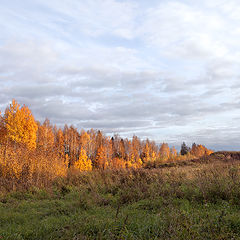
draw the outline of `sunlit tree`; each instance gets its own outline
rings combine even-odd
[[[50,124],[50,122],[47,118],[42,125],[39,125],[37,135],[37,143],[38,147],[44,150],[45,151],[52,149],[54,145],[54,136],[53,132],[52,127]]]
[[[92,163],[90,159],[88,157],[85,150],[82,148],[81,147],[78,160],[74,163],[74,166],[81,171],[91,171],[92,169]]]
[[[100,146],[97,150],[96,158],[95,159],[94,166],[99,169],[106,169],[108,166],[108,164],[106,152],[106,148],[104,146]]]
[[[36,148],[36,144],[37,132],[38,127],[32,114],[30,110],[27,106],[23,105],[22,107],[14,100],[13,100],[9,107],[5,110],[5,113],[3,117],[3,121],[4,127],[6,130],[6,135],[7,139],[11,141],[16,143],[25,144],[29,149],[33,149]]]
[[[170,155],[170,149],[167,143],[162,143],[162,144],[159,151],[160,151],[160,154],[161,158],[166,159],[168,159]]]

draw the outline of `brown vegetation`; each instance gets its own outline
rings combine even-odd
[[[60,176],[67,176],[69,169],[76,169],[73,171],[90,171],[96,169],[104,170],[111,169],[154,167],[167,163],[171,163],[193,159],[211,154],[212,152],[202,145],[193,144],[191,149],[187,148],[181,156],[173,146],[171,150],[166,142],[159,146],[153,141],[148,140],[142,141],[137,136],[133,136],[132,140],[119,138],[118,134],[111,138],[107,136],[103,135],[101,131],[97,131],[92,129],[88,131],[81,130],[81,133],[74,127],[65,125],[64,130],[51,125],[47,118],[43,124],[36,121],[28,107],[24,105],[21,107],[14,99],[8,108],[7,107],[3,115],[0,114],[0,190],[8,191],[20,188],[27,189],[31,186],[45,187],[51,184],[54,179]]]

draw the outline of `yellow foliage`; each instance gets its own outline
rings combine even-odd
[[[206,155],[209,155],[213,153],[215,151],[213,151],[209,149],[206,150]]]
[[[153,150],[152,155],[152,161],[156,161],[157,157],[156,151],[155,153]]]
[[[84,131],[82,131],[81,134],[80,139],[80,143],[83,148],[85,148],[88,143],[89,143],[90,139],[90,137],[88,133]]]
[[[162,144],[159,151],[160,153],[160,157],[163,159],[167,160],[169,158],[170,154],[170,149],[167,143],[162,143]]]
[[[143,152],[143,162],[147,162],[151,160],[150,151],[149,145],[147,143],[146,145]]]
[[[144,162],[140,159],[142,158],[139,158],[135,159],[135,157],[133,153],[131,155],[130,153],[130,158],[126,163],[126,167],[129,168],[138,168],[142,167],[143,163]]]
[[[39,147],[46,151],[52,148],[54,144],[54,136],[51,125],[50,124],[49,120],[46,119],[44,123],[38,127],[38,134],[37,141],[38,147]]]
[[[86,154],[86,151],[82,148],[81,148],[78,161],[75,162],[74,166],[81,171],[91,171],[92,169],[92,163],[91,161]]]
[[[48,186],[57,176],[65,176],[69,173],[68,168],[73,165],[77,169],[81,171],[91,171],[93,167],[102,170],[112,168],[112,169],[127,168],[140,168],[148,163],[160,160],[165,161],[183,161],[211,154],[213,152],[202,145],[193,144],[191,151],[184,155],[178,155],[174,147],[170,150],[168,144],[164,143],[159,148],[148,140],[142,143],[135,135],[131,141],[116,138],[104,137],[100,131],[97,132],[93,130],[86,132],[82,129],[81,134],[73,127],[65,127],[64,131],[51,126],[48,119],[41,125],[37,125],[31,112],[25,105],[21,107],[14,99],[2,117],[0,112],[0,178],[12,183],[11,188],[20,183],[26,188],[35,184],[37,186]],[[10,184],[4,183],[7,189]],[[78,157],[79,146],[81,147],[80,152]]]
[[[36,148],[36,143],[37,131],[38,127],[31,112],[28,107],[24,106],[20,108],[20,105],[14,100],[13,99],[12,103],[9,108],[6,109],[3,119],[4,123],[7,133],[7,138],[17,143],[21,143],[26,145],[29,149],[33,149]]]
[[[137,160],[133,165],[134,168],[138,168],[142,167],[143,163],[141,159],[140,158],[138,159]]]
[[[109,164],[107,160],[106,152],[106,148],[102,146],[100,146],[97,150],[97,152],[95,162],[95,167],[101,169],[105,169],[107,168]]]

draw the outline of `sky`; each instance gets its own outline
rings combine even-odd
[[[123,137],[131,137],[135,134],[141,138],[154,140],[158,143],[165,142],[178,147],[183,141],[190,145],[194,142],[201,143],[214,150],[239,150],[240,136],[240,25],[240,0],[67,0],[1,0],[0,9],[0,109],[3,113],[14,97],[20,104],[26,104],[32,111],[37,120],[42,121],[46,118],[58,126],[62,126],[66,123],[81,129],[99,129],[108,135],[118,134]]]

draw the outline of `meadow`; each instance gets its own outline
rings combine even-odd
[[[49,187],[40,188],[33,186],[29,189],[4,192],[0,195],[0,239],[37,239],[122,239],[240,239],[240,161],[220,154],[214,154],[204,159],[173,164],[156,164],[145,169],[96,170],[89,172],[80,172],[70,168],[66,177],[56,178]]]

